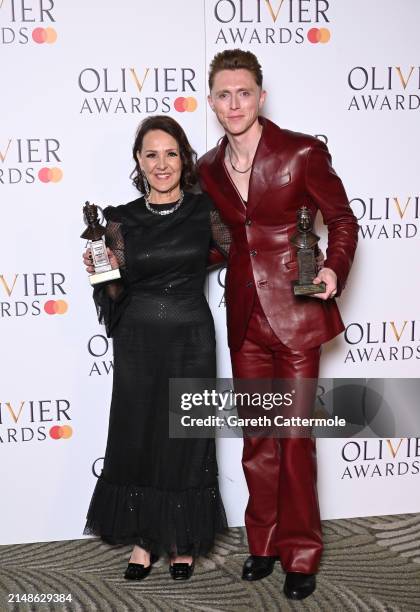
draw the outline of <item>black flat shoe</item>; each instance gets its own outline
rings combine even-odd
[[[185,563],[174,563],[169,565],[169,570],[171,577],[175,580],[188,580],[193,575],[194,569],[194,559],[191,564]]]
[[[128,580],[142,580],[148,576],[151,570],[152,566],[158,559],[158,557],[152,554],[150,558],[150,564],[146,567],[142,564],[133,563],[129,562],[126,570],[124,574],[124,578]]]
[[[243,580],[252,581],[259,580],[268,576],[272,573],[274,566],[277,557],[269,556],[262,556],[250,555],[243,565],[242,578]]]
[[[306,574],[298,572],[288,572],[286,575],[286,579],[284,585],[284,594],[288,599],[299,600],[306,598],[313,593],[316,587],[316,581],[315,574]]]

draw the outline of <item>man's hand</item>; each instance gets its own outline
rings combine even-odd
[[[83,255],[83,262],[86,268],[86,270],[89,274],[93,274],[95,271],[92,260],[91,248],[87,248]],[[115,255],[111,249],[107,248],[107,252],[112,269],[115,269],[119,267],[118,261]]]
[[[332,269],[328,268],[321,268],[318,273],[317,277],[313,281],[314,284],[319,284],[320,282],[324,282],[326,286],[326,289],[324,293],[312,294],[310,297],[326,300],[335,296],[337,292],[337,275]]]

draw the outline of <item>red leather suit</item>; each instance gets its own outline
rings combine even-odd
[[[328,246],[324,266],[333,269],[338,276],[337,296],[344,287],[352,262],[357,242],[358,226],[341,181],[332,168],[327,146],[314,137],[282,129],[261,116],[262,134],[255,156],[250,178],[247,205],[243,202],[224,165],[227,137],[199,160],[201,186],[212,198],[223,220],[229,227],[232,236],[226,276],[226,298],[228,337],[234,376],[240,378],[316,378],[318,374],[320,346],[345,329],[334,299],[326,301],[308,297],[294,297],[290,282],[297,278],[296,252],[289,239],[296,230],[296,211],[303,204],[309,208],[313,218],[319,209],[328,230]],[[322,548],[321,530],[316,489],[316,458],[314,441],[309,438],[244,438],[243,466],[248,485],[250,497],[245,518],[251,554],[279,556],[285,571],[312,573],[317,571]]]

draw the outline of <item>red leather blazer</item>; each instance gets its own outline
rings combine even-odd
[[[280,340],[291,349],[305,349],[321,345],[344,330],[344,326],[335,300],[324,301],[308,297],[294,297],[291,281],[297,278],[297,265],[295,248],[290,244],[290,237],[296,230],[296,210],[305,203],[314,217],[319,209],[328,228],[328,246],[324,265],[334,270],[338,278],[338,295],[344,287],[352,262],[357,243],[358,224],[350,208],[343,184],[331,166],[331,159],[327,147],[319,140],[310,136],[282,129],[261,116],[263,129],[251,172],[247,205],[244,204],[225,168],[224,159],[227,137],[199,160],[199,170],[202,187],[211,196],[223,220],[230,228],[232,239],[229,255],[226,279],[226,296],[228,339],[231,350],[239,350],[244,339],[256,292],[269,323]]]

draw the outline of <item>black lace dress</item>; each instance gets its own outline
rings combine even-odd
[[[212,237],[221,227],[207,195],[186,193],[181,207],[173,214],[157,216],[146,209],[144,197],[125,205],[106,208],[108,244],[117,255],[122,273],[123,289],[115,301],[109,298],[104,288],[95,289],[94,296],[100,318],[113,338],[114,358],[113,386],[107,445],[102,473],[97,482],[89,508],[84,533],[98,535],[109,544],[136,544],[155,553],[202,555],[211,549],[216,533],[226,528],[226,520],[218,486],[214,439],[170,439],[168,429],[168,379],[188,377],[210,378],[216,375],[214,326],[212,316],[203,292],[209,248],[213,243]],[[223,247],[218,233],[219,250]]]

